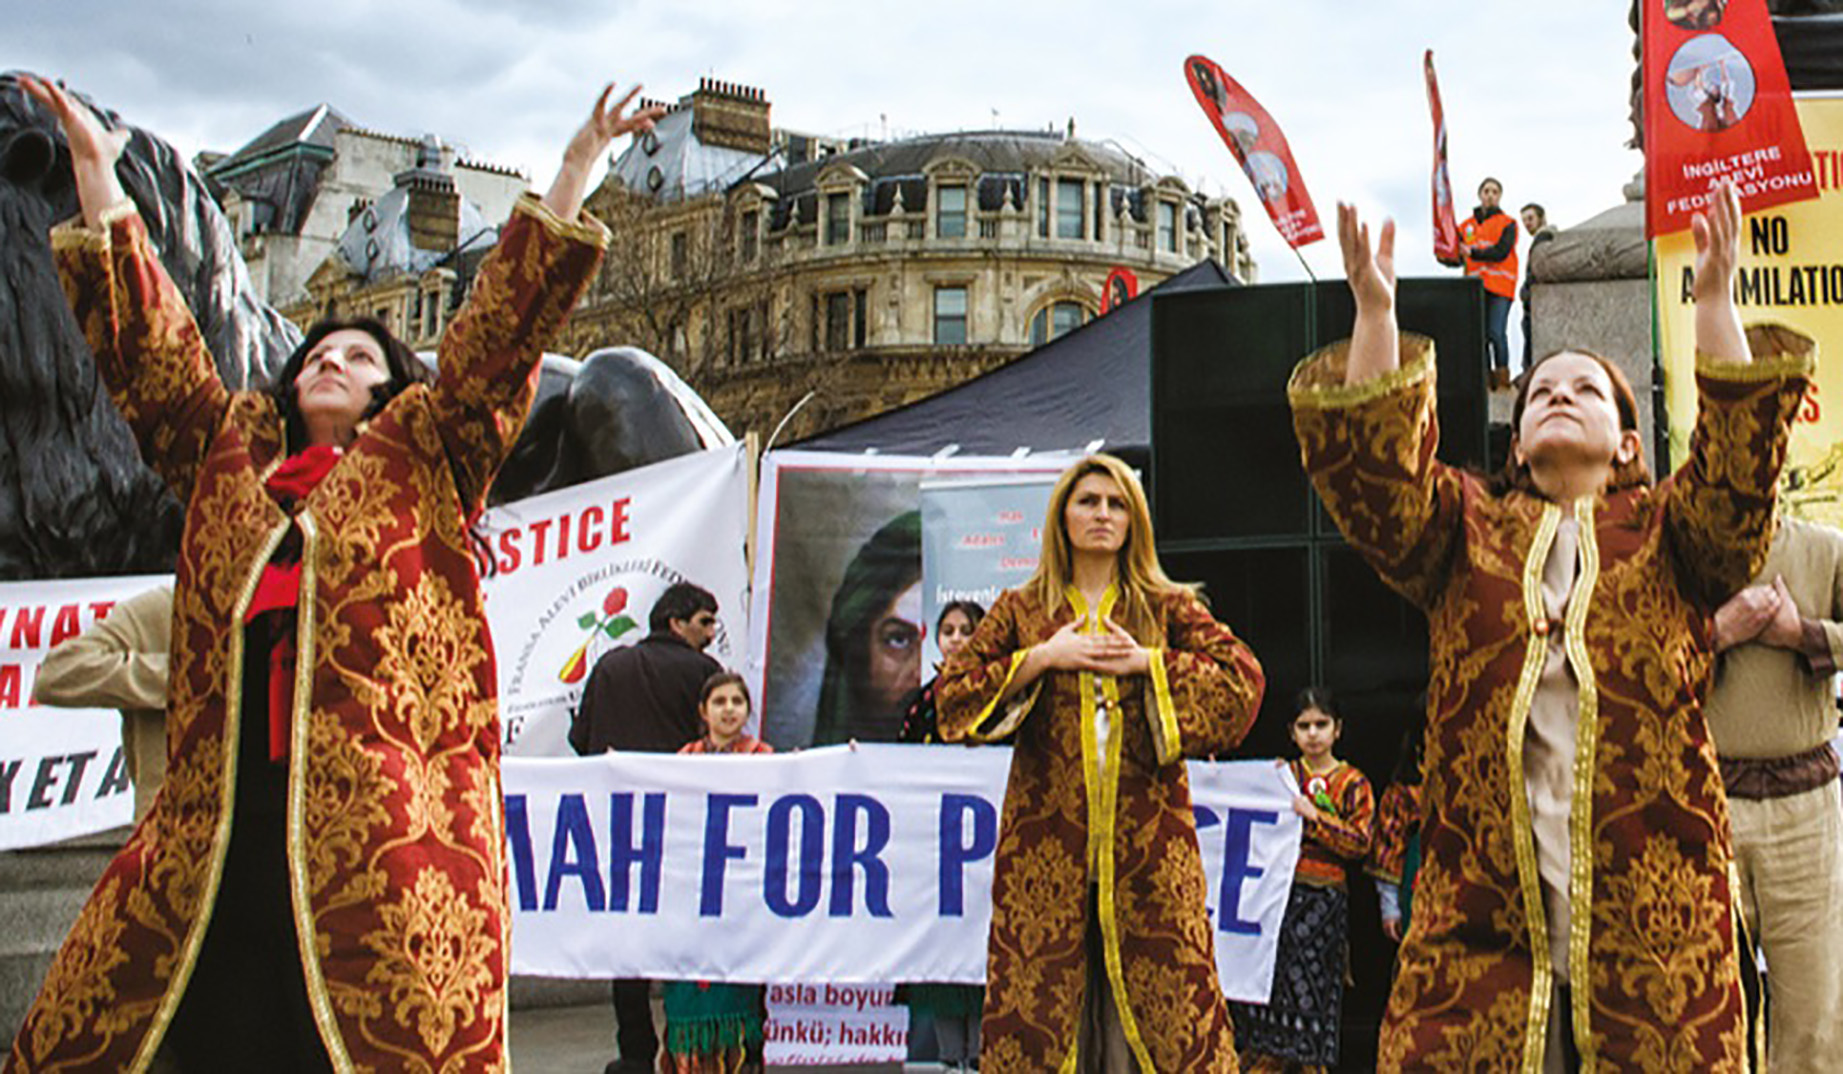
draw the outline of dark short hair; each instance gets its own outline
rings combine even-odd
[[[1526,212],[1533,210],[1543,219],[1546,221],[1547,214],[1545,207],[1538,203],[1531,202],[1524,205],[1519,211],[1519,213]]]
[[[1504,188],[1503,183],[1495,177],[1487,176],[1480,183],[1477,189],[1481,193],[1485,185],[1494,184],[1498,186],[1501,193]]]
[[[389,380],[372,388],[372,400],[361,417],[361,421],[374,416],[399,394],[413,385],[432,383],[436,375],[408,346],[392,334],[381,322],[369,317],[325,318],[315,323],[284,364],[270,393],[285,424],[288,452],[295,452],[307,447],[307,431],[300,411],[296,383],[310,354],[328,335],[347,330],[363,332],[373,338],[383,353]]]
[[[976,629],[984,617],[985,609],[978,602],[970,600],[955,600],[943,606],[938,615],[935,624],[937,638],[948,615],[957,611],[967,618],[972,628]]]
[[[752,710],[752,699],[746,682],[740,674],[727,670],[714,673],[705,680],[701,688],[698,702],[700,709],[706,704],[713,693],[722,686],[732,684],[737,685]]]
[[[718,603],[714,595],[706,589],[689,582],[677,582],[668,587],[653,606],[649,615],[649,629],[654,632],[668,631],[673,620],[691,620],[699,611],[707,611],[714,614],[718,611]]]
[[[1342,724],[1342,718],[1337,709],[1333,695],[1329,688],[1321,686],[1307,686],[1296,695],[1294,707],[1294,719],[1309,710],[1315,709],[1330,717],[1335,723]]]

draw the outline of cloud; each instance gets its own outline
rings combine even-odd
[[[477,157],[524,170],[538,184],[548,183],[557,153],[605,79],[644,80],[650,95],[676,99],[706,75],[765,89],[778,125],[830,134],[862,136],[988,127],[1059,128],[1074,116],[1079,137],[1112,140],[1205,191],[1233,194],[1242,205],[1265,279],[1296,278],[1301,273],[1187,91],[1180,63],[1192,51],[1210,55],[1261,99],[1284,127],[1324,217],[1340,197],[1402,220],[1405,253],[1425,248],[1430,134],[1419,65],[1423,48],[1435,48],[1448,110],[1455,192],[1462,205],[1487,171],[1504,179],[1508,201],[1543,200],[1559,223],[1575,222],[1613,203],[1640,160],[1623,149],[1630,40],[1623,11],[1598,0],[1552,0],[1537,19],[1512,19],[1500,5],[1407,0],[1362,4],[1333,0],[1188,5],[1070,0],[1056,5],[948,0],[921,7],[808,0],[524,0],[514,5],[485,0],[321,0],[305,5],[257,5],[211,0],[136,5],[69,0],[37,5],[8,25],[13,64],[56,75],[189,152],[233,149],[283,117],[324,100],[367,127],[413,136],[430,131]],[[1306,255],[1321,275],[1339,272],[1328,242]],[[1432,272],[1430,257],[1410,254],[1403,266]]]

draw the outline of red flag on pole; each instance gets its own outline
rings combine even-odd
[[[1186,77],[1201,107],[1245,172],[1282,237],[1295,248],[1323,239],[1324,233],[1284,135],[1265,109],[1215,62],[1198,54],[1185,60]]]
[[[1431,178],[1432,198],[1433,246],[1434,257],[1443,265],[1456,266],[1463,263],[1461,244],[1454,212],[1447,152],[1447,132],[1432,50],[1424,53],[1424,74],[1434,133],[1433,164]]]
[[[1717,181],[1732,181],[1747,212],[1819,196],[1817,186],[1765,0],[1643,0],[1645,137],[1647,157],[1647,233],[1650,238],[1685,229]]]

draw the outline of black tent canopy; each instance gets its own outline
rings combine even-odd
[[[1141,294],[1134,300],[1022,356],[1007,365],[928,398],[790,445],[807,450],[930,456],[954,444],[965,455],[1009,455],[1022,448],[1036,453],[1079,450],[1099,440],[1112,452],[1134,447],[1141,452],[1150,445],[1151,294],[1230,286],[1238,282],[1217,263],[1206,259]]]

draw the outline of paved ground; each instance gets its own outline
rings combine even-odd
[[[514,1070],[521,1074],[599,1074],[615,1052],[612,1009],[604,1003],[591,1006],[514,1008],[511,1015],[510,1044]],[[782,1068],[770,1067],[771,1071],[823,1072],[830,1074],[930,1074],[941,1069],[936,1063],[919,1063],[902,1066],[895,1065]]]

